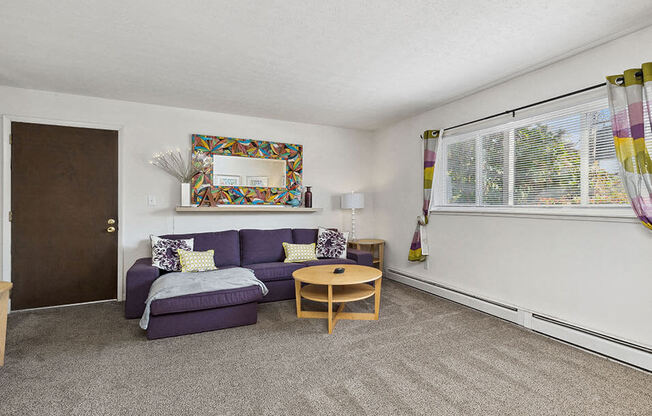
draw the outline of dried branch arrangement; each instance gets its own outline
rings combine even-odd
[[[210,165],[211,159],[202,153],[194,153],[189,150],[186,158],[178,147],[176,150],[171,150],[161,153],[155,153],[150,163],[176,178],[181,182],[190,182],[193,176],[205,168]]]

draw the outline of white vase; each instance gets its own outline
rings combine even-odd
[[[190,183],[181,183],[181,206],[187,207],[192,206],[191,203],[191,190]]]

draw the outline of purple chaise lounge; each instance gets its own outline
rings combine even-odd
[[[348,248],[346,259],[322,259],[301,263],[284,263],[284,252],[282,242],[301,244],[317,243],[317,229],[282,229],[266,230],[244,229],[215,232],[188,234],[162,235],[168,239],[179,239],[194,238],[194,250],[201,251],[213,249],[217,268],[244,267],[253,270],[257,278],[265,283],[270,292],[264,298],[258,286],[188,295],[152,301],[146,338],[151,339],[182,335],[257,323],[257,303],[291,299],[295,298],[294,283],[292,272],[303,267],[324,264],[357,264],[371,266],[373,260],[370,253]],[[151,265],[151,258],[141,258],[127,271],[125,315],[127,319],[140,318],[144,312],[145,302],[152,282],[165,272]]]

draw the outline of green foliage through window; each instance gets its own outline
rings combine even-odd
[[[494,128],[492,132],[463,135],[444,141],[445,157],[444,204],[452,205],[507,206],[532,206],[619,205],[628,203],[627,196],[620,181],[614,149],[608,110],[604,107],[600,108],[594,105],[581,111],[571,112],[547,119],[540,117],[535,122],[511,123],[503,128]]]

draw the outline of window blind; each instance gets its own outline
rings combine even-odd
[[[619,176],[619,166],[614,149],[608,105],[606,98],[551,111],[484,129],[443,138],[438,154],[436,179],[433,185],[433,206],[528,207],[564,206],[569,207],[594,206],[623,206],[629,202]],[[649,119],[645,126],[649,132]]]

